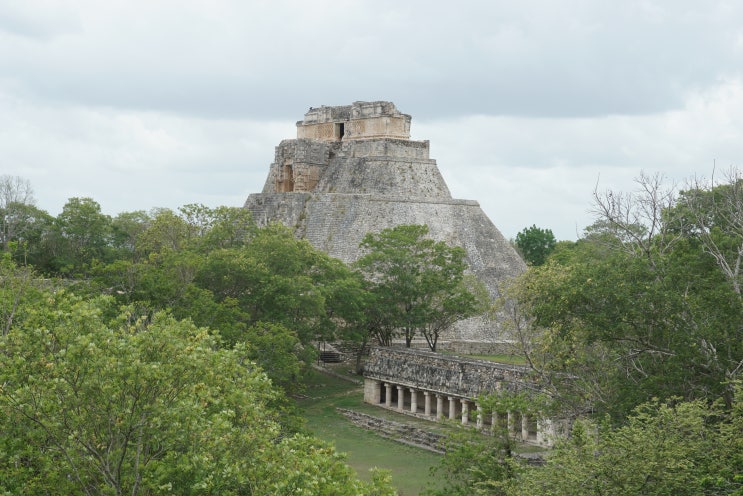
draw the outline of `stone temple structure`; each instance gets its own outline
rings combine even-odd
[[[431,237],[465,249],[470,270],[484,283],[492,296],[497,297],[500,283],[524,271],[526,265],[474,200],[453,199],[436,163],[429,155],[429,142],[410,140],[411,115],[400,113],[392,102],[355,102],[351,105],[311,108],[297,124],[297,138],[284,140],[277,146],[263,191],[249,196],[245,204],[259,225],[278,221],[294,229],[298,237],[306,238],[312,245],[348,263],[360,258],[359,245],[365,234],[404,224],[427,224]],[[442,341],[475,342],[493,341],[498,325],[475,317],[459,323]]]
[[[508,393],[530,393],[540,391],[539,386],[533,382],[528,367],[502,364],[421,351],[389,347],[385,348],[372,348],[364,369],[364,402],[428,420],[446,419],[459,421],[465,425],[471,423],[486,432],[504,426],[512,438],[528,443],[543,446],[552,446],[556,439],[564,437],[568,431],[569,423],[567,419],[542,418],[533,414],[514,410],[486,411],[480,404],[481,395]]]

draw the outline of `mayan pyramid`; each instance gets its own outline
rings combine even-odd
[[[524,263],[512,247],[482,210],[477,201],[453,199],[435,161],[429,157],[429,142],[410,140],[411,116],[398,111],[392,102],[355,102],[351,105],[311,108],[297,124],[297,138],[284,140],[277,146],[263,191],[249,196],[245,204],[259,225],[278,221],[294,229],[297,235],[306,239],[314,246],[350,264],[359,257],[359,245],[365,234],[404,224],[427,224],[431,238],[465,248],[470,269],[486,286],[493,297],[497,296],[500,283],[524,271]],[[493,339],[496,322],[475,318],[460,323],[441,340],[460,341],[485,341]]]

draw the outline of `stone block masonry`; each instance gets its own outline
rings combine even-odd
[[[538,391],[537,386],[529,380],[529,370],[524,367],[501,364],[421,351],[379,347],[372,349],[364,367],[364,402],[389,409],[418,416],[432,421],[446,419],[459,421],[464,425],[472,424],[481,429],[488,430],[505,427],[512,437],[521,441],[542,446],[551,446],[556,437],[563,435],[566,426],[565,422],[539,418],[528,413],[516,411],[485,412],[479,403],[480,396],[501,392]]]
[[[387,438],[417,447],[421,447],[437,453],[444,453],[443,448],[444,436],[439,434],[420,429],[407,425],[407,424],[384,419],[346,409],[337,409],[341,413],[355,425],[362,428],[373,431]]]
[[[501,284],[525,270],[525,264],[475,201],[453,199],[436,163],[429,155],[429,142],[409,140],[410,116],[399,112],[392,102],[355,102],[351,105],[311,108],[297,125],[297,139],[283,140],[277,148],[262,193],[251,194],[245,204],[260,226],[279,221],[293,229],[297,236],[307,239],[312,245],[345,262],[352,263],[361,256],[359,245],[365,234],[404,224],[427,224],[433,239],[464,248],[470,272],[483,282],[494,299],[499,295]],[[452,330],[441,336],[442,340],[491,342],[502,338],[500,316],[492,321],[477,317],[457,323]]]

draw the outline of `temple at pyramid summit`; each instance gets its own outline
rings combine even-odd
[[[433,239],[464,248],[471,272],[483,282],[492,296],[496,297],[502,282],[524,272],[525,263],[474,200],[453,199],[436,163],[429,155],[429,142],[410,140],[411,116],[400,112],[392,102],[376,101],[372,102],[355,102],[351,105],[311,108],[297,124],[297,138],[284,140],[278,145],[262,192],[249,195],[245,205],[259,225],[278,221],[294,229],[297,236],[306,239],[314,246],[350,264],[359,257],[359,245],[365,234],[404,224],[427,224]],[[476,317],[459,323],[440,341],[487,342],[498,337],[499,322]]]

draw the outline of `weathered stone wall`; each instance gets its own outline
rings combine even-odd
[[[444,436],[436,433],[413,427],[412,426],[380,418],[346,409],[337,409],[341,413],[355,425],[362,428],[376,432],[384,437],[398,441],[403,443],[425,448],[438,453],[443,453],[443,448]]]
[[[386,201],[394,201],[396,196],[408,200],[416,199],[427,200],[452,200],[449,191],[434,161],[364,158],[354,158],[342,161],[333,159],[320,177],[315,191],[320,193],[361,194],[383,195],[389,197]]]
[[[437,350],[441,352],[449,352],[462,355],[510,355],[516,352],[516,345],[513,341],[507,340],[501,340],[499,341],[439,341]]]
[[[278,193],[311,191],[315,189],[320,177],[327,166],[331,149],[330,144],[320,141],[305,139],[297,140],[283,140],[280,145],[276,148],[274,161],[271,165],[267,179],[263,189],[263,193]]]
[[[454,395],[475,401],[480,395],[503,390],[515,392],[525,390],[536,390],[536,386],[529,380],[528,370],[524,367],[512,366],[491,362],[444,355],[429,352],[378,347],[372,348],[364,367],[364,378],[396,384],[446,395]]]
[[[305,113],[303,121],[298,121],[297,126],[317,124],[320,123],[328,123],[345,121],[350,120],[351,117],[352,105],[336,106],[326,106],[324,105],[317,108],[310,108],[307,113]]]
[[[405,137],[398,139],[388,133],[382,138],[333,141],[318,136],[314,139],[302,139],[304,130],[312,126],[326,126],[329,134],[339,122],[350,123],[357,119],[402,120],[409,129],[410,116],[401,113],[389,102],[356,102],[350,106],[312,108],[298,126],[299,139],[281,141],[262,193],[250,195],[245,204],[259,225],[278,221],[294,229],[298,237],[306,238],[312,245],[350,264],[360,257],[359,245],[365,234],[404,224],[427,224],[433,239],[464,248],[471,273],[483,282],[493,298],[497,297],[503,282],[523,272],[527,266],[474,200],[454,200],[434,160],[429,159],[429,141],[411,141]],[[491,322],[479,317],[457,323],[454,329],[442,334],[441,340],[494,341],[500,339],[500,317]]]
[[[375,193],[408,197],[433,197],[452,198],[434,160],[429,159],[429,143],[425,141],[416,141],[389,139],[362,140],[340,143],[327,142],[309,139],[282,140],[275,152],[274,161],[271,165],[262,194],[313,191],[333,193]],[[286,167],[292,167],[294,189],[286,189],[281,186],[286,180]],[[311,170],[315,174],[311,181],[305,177]],[[300,187],[299,184],[305,185],[311,183],[313,187]]]
[[[297,138],[308,138],[317,140],[334,141],[390,137],[404,139],[409,139],[411,116],[400,113],[391,102],[376,101],[374,102],[356,102],[349,106],[341,106],[312,108],[306,113],[303,121],[297,122]]]
[[[372,348],[364,368],[364,402],[398,412],[433,421],[444,419],[460,421],[462,425],[474,424],[479,430],[492,431],[502,428],[514,439],[541,446],[551,446],[557,438],[565,436],[571,423],[564,419],[543,418],[533,413],[509,409],[495,412],[482,409],[479,400],[480,396],[508,392],[539,392],[539,386],[532,382],[528,368],[419,351],[390,348]]]
[[[358,140],[346,143],[341,143],[337,148],[338,158],[353,158],[370,157],[385,158],[430,160],[429,153],[430,144],[428,140],[420,141],[386,138],[380,138],[378,139],[370,139]]]
[[[407,120],[403,117],[374,117],[348,121],[346,128],[346,132],[343,138],[345,140],[365,139],[379,137],[391,137],[403,139],[409,138],[409,116]]]
[[[340,133],[336,131],[334,123],[319,123],[321,124],[305,125],[299,126],[297,134],[299,139],[309,139],[329,141],[341,140]]]
[[[324,193],[252,194],[245,205],[260,225],[276,220],[294,229],[298,236],[307,239],[312,245],[345,262],[352,263],[360,257],[359,245],[366,234],[403,224],[428,224],[432,238],[465,249],[469,270],[484,283],[493,299],[500,294],[500,283],[521,273],[525,266],[508,242],[495,227],[475,201],[353,194]],[[451,330],[441,335],[442,340],[493,341],[500,338],[500,323],[477,317],[460,322]],[[422,180],[417,183],[427,184]]]

